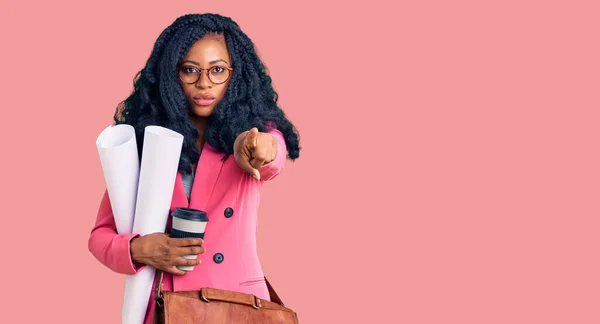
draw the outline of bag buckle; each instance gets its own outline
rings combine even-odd
[[[211,301],[205,296],[206,290],[203,288],[201,288],[200,291],[200,299],[208,303]]]
[[[262,307],[261,300],[256,296],[254,296],[254,304],[252,306],[253,308],[258,309]]]

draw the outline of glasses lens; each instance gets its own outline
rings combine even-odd
[[[219,66],[214,66],[216,67],[212,67],[209,71],[209,76],[212,82],[217,84],[224,83],[228,79],[230,75],[230,71],[227,69],[223,67]]]
[[[180,79],[186,83],[193,83],[197,81],[200,73],[196,68],[183,66],[179,69],[179,73]]]

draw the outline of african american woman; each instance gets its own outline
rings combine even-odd
[[[106,190],[100,204],[96,221],[89,238],[89,250],[102,264],[116,272],[124,274],[135,274],[145,267],[150,266],[163,271],[163,289],[169,291],[196,290],[203,286],[246,293],[268,300],[269,295],[256,248],[257,215],[261,188],[264,183],[276,177],[283,169],[286,159],[294,160],[299,157],[299,137],[295,128],[278,105],[276,93],[250,38],[230,18],[215,14],[188,14],[178,18],[161,33],[145,66],[136,76],[133,93],[117,106],[114,118],[116,124],[127,124],[135,127],[138,149],[141,153],[145,126],[153,125],[164,126],[185,136],[172,197],[171,212],[182,206],[206,211],[209,218],[204,239],[174,238],[167,233],[139,234],[118,234],[108,195]],[[154,303],[150,295],[145,323],[152,323]],[[197,266],[190,272],[177,269],[177,265]],[[190,254],[198,254],[198,259],[188,259],[181,257]],[[167,232],[171,225],[170,217],[166,225]]]

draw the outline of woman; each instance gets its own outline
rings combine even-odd
[[[161,33],[145,66],[136,77],[132,94],[118,106],[114,117],[117,124],[126,123],[135,127],[139,152],[141,158],[144,130],[147,125],[159,125],[176,131],[185,136],[172,199],[171,212],[181,206],[207,211],[209,219],[203,239],[178,239],[161,232],[142,236],[138,233],[118,234],[107,193],[105,192],[98,211],[97,220],[89,238],[89,250],[103,264],[119,274],[135,274],[148,265],[164,272],[164,290],[196,290],[202,287],[210,287],[248,293],[269,300],[269,295],[256,249],[257,214],[261,185],[280,174],[287,156],[294,161],[299,155],[298,133],[277,104],[277,95],[251,41],[230,18],[214,14],[191,14],[180,17]],[[145,323],[152,323],[155,304],[150,296]],[[188,272],[177,269],[176,265],[194,265],[196,269]],[[198,254],[198,260],[181,258],[188,254]],[[167,232],[172,224],[169,216]]]

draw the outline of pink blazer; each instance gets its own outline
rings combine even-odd
[[[205,232],[204,243],[205,252],[197,257],[202,261],[193,271],[181,276],[164,275],[164,289],[170,291],[195,290],[204,287],[210,287],[248,293],[269,300],[269,294],[264,281],[264,275],[258,258],[256,246],[257,214],[260,197],[260,189],[264,182],[275,178],[283,169],[287,154],[285,143],[281,132],[274,130],[268,132],[275,136],[278,144],[278,151],[275,160],[260,168],[261,180],[257,181],[246,173],[237,165],[233,156],[222,162],[224,154],[220,153],[213,147],[206,143],[201,153],[189,201],[185,194],[181,174],[177,174],[172,197],[171,212],[180,207],[188,207],[206,211],[209,219]],[[91,232],[88,243],[89,251],[103,264],[117,273],[126,274],[134,274],[141,270],[132,263],[129,242],[140,233],[124,234],[117,234],[113,214],[106,190],[98,210],[96,223]],[[149,298],[145,323],[152,323],[154,311],[153,294]],[[171,221],[170,216],[166,226],[170,229]]]

